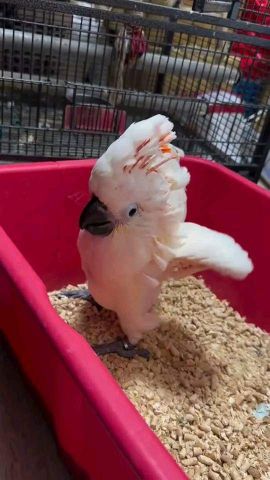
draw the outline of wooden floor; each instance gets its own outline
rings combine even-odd
[[[58,454],[56,444],[51,431],[43,416],[43,412],[23,378],[14,359],[11,355],[3,338],[0,335],[0,480],[70,480],[71,478],[67,471]]]

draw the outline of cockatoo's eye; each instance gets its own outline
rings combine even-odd
[[[128,215],[130,218],[135,216],[137,214],[138,210],[138,206],[135,204],[131,205],[130,205],[128,209]]]

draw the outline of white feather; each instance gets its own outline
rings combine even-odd
[[[184,152],[169,144],[174,138],[173,125],[165,116],[157,115],[144,121],[131,125],[119,139],[113,143],[97,162],[90,178],[90,189],[107,207],[116,219],[119,226],[107,237],[94,237],[84,230],[80,232],[78,243],[83,269],[86,275],[90,292],[99,304],[116,312],[123,330],[131,342],[135,344],[143,337],[144,333],[158,326],[160,321],[153,311],[153,307],[157,299],[162,281],[172,276],[178,278],[185,275],[210,268],[226,275],[241,279],[250,273],[253,267],[248,255],[231,237],[191,223],[184,223],[186,215],[186,187],[190,179],[187,169],[179,166],[179,160]],[[127,215],[128,207],[135,204],[138,206],[138,214],[130,219]]]
[[[211,269],[221,274],[240,280],[245,278],[253,269],[253,265],[246,251],[241,248],[232,237],[193,223],[186,222],[180,226],[179,235],[179,246],[173,249],[174,258],[170,262],[166,271],[163,277],[182,277],[200,271]]]
[[[140,203],[145,213],[150,212],[152,219],[151,223],[158,236],[158,230],[163,229],[164,233],[175,228],[175,224],[186,219],[186,194],[185,189],[190,179],[187,169],[180,166],[179,161],[183,151],[171,145],[172,154],[164,154],[161,149],[164,136],[168,140],[175,138],[175,134],[172,130],[174,125],[163,115],[157,115],[146,120],[131,125],[121,137],[113,143],[97,162],[90,178],[90,190],[108,206],[115,216],[128,205],[132,203]],[[137,159],[142,156],[153,156],[147,168],[134,167]],[[160,166],[157,173],[148,174],[148,170],[168,159],[170,160]],[[139,153],[136,151],[140,148]]]

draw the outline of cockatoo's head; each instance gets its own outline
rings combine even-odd
[[[184,152],[169,144],[175,137],[173,130],[173,125],[165,116],[157,115],[151,118],[131,125],[119,139],[114,142],[98,160],[92,172],[89,183],[90,190],[93,195],[91,201],[87,204],[80,217],[80,228],[85,230],[94,235],[106,236],[110,234],[120,226],[129,229],[143,229],[153,233],[153,229],[163,229],[165,234],[169,227],[174,222],[184,221],[186,213],[186,201],[185,188],[189,181],[189,174],[186,168],[180,167],[179,161]]]

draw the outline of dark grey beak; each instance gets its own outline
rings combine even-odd
[[[93,196],[89,203],[85,207],[81,214],[79,224],[81,230],[86,230],[93,235],[104,236],[108,236],[114,230],[115,226],[115,220],[112,214],[108,210],[107,208],[97,197]]]

